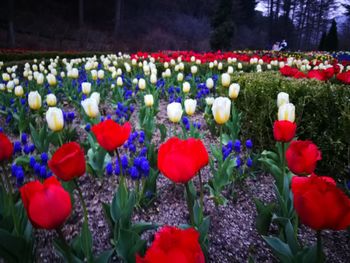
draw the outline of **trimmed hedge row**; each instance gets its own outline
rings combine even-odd
[[[28,60],[39,59],[37,60],[54,58],[57,56],[61,56],[59,57],[64,58],[70,59],[82,57],[90,57],[95,55],[98,56],[105,54],[110,54],[114,52],[83,52],[75,51],[69,52],[65,51],[59,52],[61,51],[31,51],[15,52],[4,50],[0,50],[0,61],[7,62]]]
[[[290,100],[296,107],[296,122],[298,126],[297,133],[298,138],[305,140],[309,139],[316,143],[321,150],[324,158],[318,163],[317,172],[321,175],[329,175],[341,181],[350,179],[350,86],[322,82],[315,80],[298,80],[286,78],[282,76],[277,72],[265,72],[263,73],[248,73],[239,75],[234,77],[234,81],[240,83],[241,87],[241,93],[236,103],[237,107],[243,112],[242,123],[242,132],[245,137],[251,137],[254,141],[256,146],[260,149],[272,148],[275,144],[272,131],[273,122],[277,119],[277,113],[278,109],[276,103],[277,94],[282,91],[287,92],[290,96]]]

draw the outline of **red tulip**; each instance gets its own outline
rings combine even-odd
[[[19,189],[20,191],[24,207],[26,209],[28,217],[32,223],[33,226],[37,228],[50,229],[55,229],[63,225],[63,224],[71,213],[72,207],[70,196],[64,189],[56,178],[53,176],[45,180],[43,184],[38,181],[29,182]]]
[[[96,137],[97,140],[100,145],[106,150],[110,152],[112,152],[125,143],[125,141],[129,138],[131,130],[131,126],[129,122],[127,122],[123,125],[120,125],[112,120],[106,120],[92,127],[92,131]]]
[[[13,153],[13,145],[9,139],[4,133],[0,132],[0,161],[6,160],[10,159]]]
[[[280,69],[280,72],[283,76],[292,77],[298,73],[298,69],[291,67],[287,65],[285,66],[284,67]]]
[[[346,71],[348,72],[343,72],[338,74],[337,77],[338,80],[346,84],[350,84],[350,71]]]
[[[51,159],[48,163],[49,167],[55,175],[64,181],[68,181],[81,176],[85,173],[86,169],[85,156],[83,150],[78,143],[74,142],[70,142],[63,145],[55,152]]]
[[[312,79],[316,79],[322,81],[326,81],[328,79],[327,76],[324,71],[320,70],[310,70],[307,75],[308,78]]]
[[[309,177],[302,177],[294,176],[292,179],[291,186],[294,198],[294,207],[300,218],[303,223],[315,230],[331,229],[334,230],[343,230],[350,226],[350,199],[341,190],[337,188],[334,180],[329,177],[320,177],[313,174]]]
[[[308,76],[306,74],[300,71],[298,71],[293,77],[297,79],[307,78],[306,77]]]
[[[295,174],[300,175],[306,175],[310,174],[315,170],[317,161],[322,159],[321,154],[316,145],[310,141],[306,141],[296,140],[297,141],[292,141],[288,148],[286,152],[286,158],[289,169]]]
[[[139,256],[136,257],[136,263],[204,263],[205,259],[199,243],[199,234],[194,228],[190,228],[183,230],[175,227],[165,226],[159,231],[155,234],[155,239],[143,258]]]
[[[192,138],[185,140],[181,140],[176,137],[173,137],[168,140],[159,147],[158,156],[158,167],[161,172],[168,178],[176,183],[186,183],[194,177],[199,171],[202,168],[208,164],[209,157],[205,147],[201,140]]]
[[[294,122],[286,121],[275,121],[274,123],[273,132],[275,140],[281,142],[289,142],[294,138],[296,131],[296,125]]]

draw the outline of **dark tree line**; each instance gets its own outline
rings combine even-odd
[[[165,0],[107,0],[101,1],[85,0],[7,0],[5,4],[0,6],[0,12],[5,15],[0,16],[0,47],[17,47],[55,49],[120,49],[130,51],[139,49],[150,50],[168,49],[221,50],[244,48],[254,49],[261,48],[270,48],[274,42],[286,38],[291,49],[299,49],[304,50],[315,49],[322,44],[321,37],[325,39],[328,34],[331,24],[330,18],[337,5],[335,0],[190,0],[179,0],[175,1]],[[257,2],[263,2],[266,6],[266,12],[262,13],[255,10]],[[350,5],[344,5],[350,15]]]

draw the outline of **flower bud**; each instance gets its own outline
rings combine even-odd
[[[64,126],[64,119],[62,110],[58,108],[54,107],[51,107],[47,110],[46,115],[46,119],[48,126],[52,131],[56,132],[62,130]]]
[[[240,90],[240,85],[238,83],[234,83],[230,85],[229,90],[229,97],[232,99],[236,99],[238,97]]]
[[[197,101],[193,99],[187,99],[184,101],[185,111],[187,115],[192,116],[195,112],[197,104]]]
[[[152,94],[148,94],[144,96],[144,102],[147,107],[152,107],[154,103],[154,99]]]
[[[231,78],[229,74],[227,73],[223,73],[221,76],[221,83],[223,87],[228,87],[230,86]]]
[[[146,88],[146,83],[145,79],[141,78],[138,80],[138,86],[140,90],[145,90]]]
[[[280,92],[277,97],[277,106],[279,107],[283,105],[284,104],[289,103],[289,94],[288,94],[284,92]]]
[[[84,110],[88,117],[93,118],[97,117],[99,113],[98,105],[95,99],[91,98],[87,98],[81,102],[81,104]]]
[[[57,99],[55,95],[51,93],[52,94],[48,94],[46,98],[46,101],[47,105],[51,107],[56,106],[57,102]]]
[[[16,86],[14,91],[16,96],[20,97],[24,95],[22,94],[24,94],[23,87],[19,85],[20,86]]]
[[[181,104],[177,102],[173,102],[173,103],[168,104],[167,109],[167,114],[170,121],[174,123],[178,123],[181,119],[183,111],[182,108]]]
[[[295,106],[291,103],[287,103],[282,105],[281,105],[278,110],[278,120],[281,121],[286,120],[292,122],[296,121],[295,120]]]
[[[55,75],[54,75],[50,73],[50,74],[47,75],[46,78],[48,82],[49,85],[51,86],[55,86],[57,82],[56,79]]]
[[[213,104],[212,107],[212,111],[214,119],[216,122],[216,123],[221,125],[226,123],[229,119],[231,110],[231,101],[226,97],[219,97],[215,99]]]
[[[88,95],[91,91],[91,83],[87,82],[82,82],[82,83],[81,85],[83,94]]]
[[[208,89],[212,89],[214,86],[214,82],[212,78],[208,78],[206,81],[206,86]]]
[[[29,107],[33,110],[37,110],[41,108],[42,102],[40,94],[39,95],[38,91],[31,91],[28,95],[28,101]]]
[[[207,97],[205,100],[207,105],[210,106],[213,104],[215,99],[212,97]]]
[[[184,93],[188,93],[189,92],[191,87],[189,82],[184,82],[183,84],[183,88],[182,89]]]

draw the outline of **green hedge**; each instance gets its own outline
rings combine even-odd
[[[350,86],[322,82],[315,80],[298,80],[286,78],[282,76],[277,72],[265,72],[263,73],[248,73],[236,76],[234,80],[240,83],[242,91],[236,103],[238,108],[243,112],[242,128],[242,132],[245,137],[251,137],[259,149],[264,149],[273,147],[275,143],[273,139],[272,127],[274,122],[277,118],[277,107],[276,102],[277,94],[282,91],[287,92],[290,96],[290,100],[296,107],[296,121],[298,125],[297,135],[301,140],[309,139],[316,143],[321,150],[323,155],[322,161],[320,161],[316,172],[322,175],[328,175],[341,180],[346,179],[350,179],[349,171],[350,167]]]

